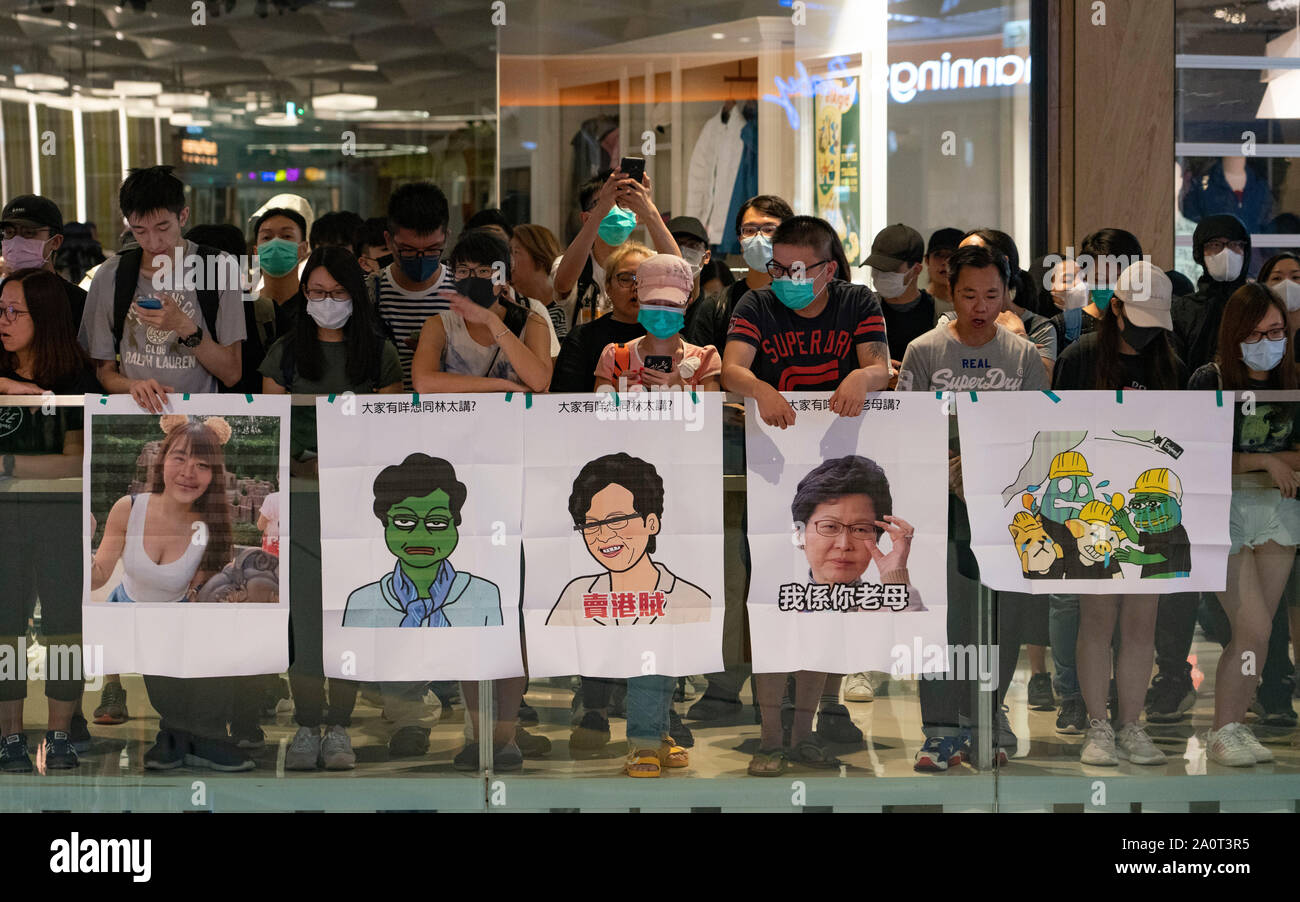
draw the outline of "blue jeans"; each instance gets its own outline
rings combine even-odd
[[[1079,597],[1075,595],[1063,595],[1051,594],[1049,598],[1049,631],[1051,652],[1056,673],[1053,681],[1055,692],[1063,698],[1080,695],[1076,665],[1076,651],[1079,629]]]
[[[664,737],[668,736],[669,715],[676,678],[663,675],[648,675],[628,679],[626,701],[627,723],[627,734],[630,751],[647,748],[656,749]]]

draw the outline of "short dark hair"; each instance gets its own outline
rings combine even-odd
[[[231,224],[199,224],[185,232],[185,238],[197,244],[218,249],[238,258],[246,254],[248,247],[243,234],[239,227]]]
[[[664,492],[663,481],[652,464],[622,452],[602,456],[585,464],[574,481],[568,507],[575,526],[581,526],[595,494],[610,485],[619,485],[631,491],[635,512],[643,518],[651,514],[661,519],[664,507]],[[654,553],[656,545],[655,536],[651,536],[647,543],[647,553]]]
[[[800,215],[785,219],[777,228],[772,237],[772,244],[812,247],[824,258],[834,258],[838,237],[834,229],[826,220],[814,216]],[[840,277],[847,278],[849,273],[839,272]]]
[[[1110,256],[1121,256],[1130,258],[1130,262],[1142,259],[1143,252],[1139,239],[1129,231],[1116,228],[1103,228],[1084,237],[1080,246],[1080,254],[1093,257]]]
[[[401,464],[388,466],[379,473],[373,484],[374,502],[373,511],[378,519],[386,524],[389,509],[395,504],[409,497],[422,497],[440,489],[448,494],[454,522],[458,527],[461,523],[461,509],[467,497],[467,487],[458,480],[453,466],[447,460],[416,452],[407,456]]]
[[[1020,270],[1020,263],[1018,249],[1013,238],[1008,234],[1000,230],[989,228],[981,228],[968,231],[961,240],[976,236],[985,245],[998,251],[1007,259],[1008,265],[1013,276]]]
[[[968,245],[957,249],[948,260],[949,287],[955,288],[962,270],[967,268],[980,269],[995,267],[1005,288],[1010,288],[1012,275],[1009,260],[997,248],[980,245]]]
[[[601,189],[612,174],[613,169],[605,169],[600,171],[594,176],[583,183],[578,189],[579,209],[584,212],[589,211]]]
[[[776,195],[757,195],[744,202],[737,212],[734,225],[736,234],[739,235],[745,214],[748,210],[753,209],[763,214],[777,219],[783,222],[794,215],[793,211],[788,202]]]
[[[466,221],[464,226],[465,230],[478,229],[494,225],[500,227],[508,237],[513,235],[514,227],[501,210],[496,208],[485,208],[475,213]]]
[[[308,239],[311,249],[329,245],[352,249],[356,232],[364,223],[359,215],[351,211],[333,211],[320,216],[313,222]]]
[[[119,206],[123,217],[137,216],[160,210],[167,210],[178,216],[186,206],[184,183],[173,174],[173,167],[160,165],[144,168],[131,169],[119,189]]]
[[[299,227],[300,240],[305,240],[307,236],[307,230],[306,221],[303,215],[297,211],[287,208],[277,207],[266,210],[254,221],[252,231],[252,239],[256,244],[257,235],[263,223],[273,217],[280,216],[290,219]]]
[[[385,247],[384,233],[388,222],[382,217],[372,217],[363,221],[356,231],[353,237],[353,250],[356,257],[361,257],[368,247]]]
[[[791,513],[795,523],[806,525],[819,505],[847,496],[861,494],[871,499],[877,519],[882,520],[888,515],[892,515],[892,495],[886,474],[875,461],[859,455],[851,455],[824,461],[800,480],[791,504]],[[875,526],[876,536],[880,535],[881,529]]]
[[[387,210],[388,230],[394,234],[401,228],[409,229],[419,234],[427,234],[448,228],[449,212],[447,197],[439,187],[427,180],[401,185],[390,197]]]
[[[1273,269],[1284,260],[1290,260],[1300,266],[1300,254],[1290,251],[1282,251],[1267,259],[1257,274],[1256,281],[1262,284],[1271,276]]]
[[[463,232],[457,241],[447,261],[452,269],[463,263],[482,265],[491,265],[501,261],[505,268],[505,276],[508,281],[511,274],[511,257],[509,245],[497,235],[483,227]]]

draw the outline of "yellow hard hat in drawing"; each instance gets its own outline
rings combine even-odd
[[[1112,523],[1117,509],[1102,501],[1094,500],[1084,505],[1077,518],[1088,522]]]
[[[1181,505],[1183,491],[1180,480],[1177,475],[1166,468],[1155,468],[1143,472],[1137,479],[1134,486],[1131,490],[1131,494],[1144,493],[1158,493],[1168,495]]]
[[[1088,469],[1087,463],[1082,454],[1074,451],[1067,451],[1058,454],[1054,457],[1051,463],[1048,476],[1049,479],[1065,476],[1080,476],[1089,477],[1093,475]]]

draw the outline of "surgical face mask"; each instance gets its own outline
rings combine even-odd
[[[689,248],[681,248],[681,254],[683,259],[690,264],[692,271],[693,277],[698,277],[702,269],[704,253],[706,253],[703,249]]]
[[[1240,276],[1244,261],[1244,256],[1226,247],[1222,251],[1212,256],[1205,256],[1204,260],[1206,272],[1215,280],[1221,282],[1233,282]]]
[[[1140,327],[1126,322],[1122,331],[1122,337],[1125,343],[1141,354],[1164,330],[1160,327]]]
[[[8,239],[4,239],[0,251],[10,272],[31,268],[43,268],[49,256],[45,254],[46,240],[26,238],[18,236]]]
[[[767,264],[772,258],[772,245],[770,239],[764,234],[760,232],[749,238],[742,239],[743,256],[746,263],[752,270],[765,273]]]
[[[455,285],[456,290],[479,306],[486,308],[492,307],[497,298],[492,280],[478,277],[469,277],[464,279],[456,280]]]
[[[638,321],[647,331],[651,335],[659,339],[668,339],[679,333],[684,325],[684,310],[680,308],[670,307],[647,306],[643,304],[639,307]]]
[[[1272,286],[1270,290],[1285,304],[1288,313],[1300,312],[1300,283],[1290,279],[1286,279]]]
[[[259,265],[265,274],[274,278],[278,278],[286,275],[293,270],[298,261],[298,244],[289,240],[280,238],[274,238],[263,243],[257,247]]]
[[[1092,289],[1090,292],[1090,300],[1103,314],[1108,308],[1114,293],[1114,289]]]
[[[352,313],[352,301],[328,298],[321,300],[308,300],[306,304],[306,310],[308,314],[321,328],[330,329],[341,329],[349,320]]]
[[[1260,372],[1271,371],[1281,363],[1286,351],[1287,340],[1284,338],[1275,340],[1264,339],[1253,344],[1241,343],[1242,357],[1243,362],[1248,369]]]
[[[438,268],[440,261],[440,253],[415,257],[397,256],[403,274],[409,280],[416,283],[423,283],[431,279]]]
[[[617,246],[626,241],[637,224],[636,216],[632,212],[615,205],[610,210],[602,219],[597,231],[598,237],[607,244],[611,246]]]
[[[792,310],[801,310],[812,304],[816,296],[815,279],[806,279],[796,282],[788,278],[774,280],[771,286],[779,301],[788,308]]]
[[[872,267],[872,280],[876,293],[885,298],[896,298],[902,296],[906,290],[907,279],[906,274],[881,270]]]

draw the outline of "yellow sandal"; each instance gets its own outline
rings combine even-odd
[[[689,766],[689,754],[685,748],[676,745],[669,739],[665,739],[661,744],[658,750],[658,760],[662,766],[670,768],[684,768]]]
[[[661,774],[661,759],[655,751],[644,749],[634,751],[629,754],[624,766],[623,771],[627,776],[637,778],[658,778]]]

